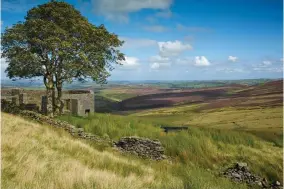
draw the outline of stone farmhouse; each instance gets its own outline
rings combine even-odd
[[[64,114],[69,114],[81,116],[86,116],[90,113],[95,112],[95,99],[94,92],[90,90],[70,90],[68,91],[64,91],[62,98],[64,102]],[[40,109],[38,104],[33,103],[29,103],[28,93],[23,93],[23,89],[11,89],[11,92],[9,96],[1,96],[1,98],[14,103],[17,105],[21,106],[25,109],[29,110],[33,110],[41,112],[42,114],[46,114],[47,110],[47,97],[45,96],[41,96],[41,100]]]

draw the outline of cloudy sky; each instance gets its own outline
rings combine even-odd
[[[78,9],[92,23],[96,25],[104,24],[109,31],[118,34],[125,43],[121,50],[125,53],[126,59],[121,66],[117,67],[112,73],[111,80],[198,80],[221,79],[268,78],[281,78],[283,73],[282,25],[283,21],[282,12],[283,0],[153,0],[67,0]],[[48,1],[40,0],[2,0],[1,32],[7,27],[11,26],[18,21],[23,21],[27,11],[34,6]],[[4,70],[7,66],[4,59],[1,59],[1,79],[5,78]]]

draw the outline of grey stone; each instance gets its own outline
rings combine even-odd
[[[282,184],[278,181],[277,181],[273,184],[276,186],[280,186]]]
[[[156,140],[155,141],[145,138],[140,138],[135,136],[132,136],[128,137],[123,137],[118,141],[114,143],[114,146],[122,151],[127,152],[134,154],[136,154],[141,157],[146,158],[150,158],[156,160],[158,160],[165,159],[164,152],[164,148],[162,147],[160,142]]]

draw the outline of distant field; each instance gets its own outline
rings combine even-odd
[[[283,126],[283,107],[270,107],[264,108],[258,107],[236,108],[229,108],[206,110],[200,111],[199,109],[203,105],[192,105],[190,106],[181,106],[169,108],[162,108],[154,110],[148,110],[132,114],[130,116],[137,116],[146,120],[151,120],[156,123],[167,125],[178,126],[188,125],[189,126],[208,128],[228,129],[237,130],[241,130],[250,132],[269,141],[273,141],[276,145],[283,146],[283,136],[282,132]]]

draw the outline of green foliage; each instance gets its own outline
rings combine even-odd
[[[205,169],[208,168],[214,170],[237,161],[245,161],[249,163],[253,169],[256,172],[271,179],[281,179],[282,167],[281,148],[276,147],[271,144],[264,141],[246,132],[239,131],[198,128],[190,127],[188,131],[164,133],[158,126],[158,124],[152,124],[150,120],[146,121],[135,117],[98,114],[95,114],[85,118],[69,116],[64,116],[60,118],[74,125],[82,125],[87,132],[91,132],[104,137],[107,134],[111,139],[116,140],[124,136],[140,136],[155,139],[159,139],[166,148],[166,154],[172,157],[175,162],[181,163],[187,166],[199,166]]]
[[[74,78],[79,78],[83,79],[88,76],[92,77],[94,80],[103,81],[108,75],[107,68],[111,68],[110,62],[116,62],[124,58],[122,54],[115,48],[122,45],[122,43],[115,34],[109,33],[103,25],[97,27],[89,22],[72,6],[67,3],[54,1],[36,7],[29,10],[24,22],[20,22],[5,30],[4,34],[2,34],[2,39],[3,57],[8,58],[9,66],[7,70],[9,77],[26,77],[43,76],[49,71],[64,80],[70,80]]]
[[[61,96],[62,86],[64,82],[72,82],[74,78],[83,81],[89,77],[100,83],[106,82],[106,78],[110,75],[109,73],[113,68],[112,63],[118,64],[120,60],[124,60],[124,55],[117,49],[123,44],[114,33],[109,33],[103,25],[97,26],[92,24],[77,10],[70,4],[63,2],[52,1],[29,10],[24,22],[20,22],[5,30],[2,36],[2,57],[6,58],[9,64],[7,70],[9,78],[31,78],[37,76],[43,76],[45,86],[47,90],[54,91],[48,93],[48,100],[54,110],[61,105],[55,104],[54,88],[56,87],[58,91],[58,101],[61,101]]]

